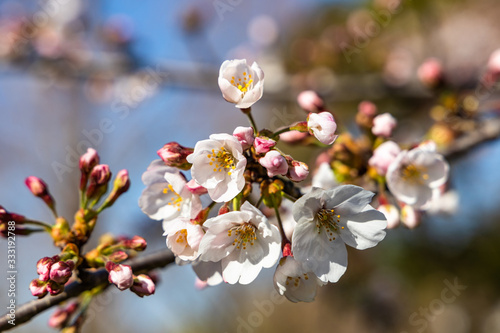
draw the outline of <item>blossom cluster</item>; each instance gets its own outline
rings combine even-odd
[[[191,264],[199,280],[198,284],[211,286],[222,282],[248,284],[255,280],[263,268],[275,267],[274,284],[279,293],[294,302],[314,300],[318,286],[337,282],[347,269],[347,245],[360,250],[375,247],[386,235],[387,220],[384,214],[371,206],[374,193],[352,184],[342,185],[336,182],[320,180],[321,174],[315,175],[312,187],[299,185],[309,177],[309,168],[306,163],[296,160],[278,147],[279,141],[301,140],[306,137],[317,138],[317,146],[334,148],[339,137],[334,115],[327,110],[321,97],[311,91],[303,92],[298,98],[299,105],[308,113],[306,119],[277,130],[258,129],[251,114],[251,107],[263,96],[264,72],[255,62],[250,67],[245,60],[228,60],[221,65],[218,82],[224,99],[239,108],[249,119],[251,127],[238,127],[231,133],[211,134],[208,139],[197,142],[191,149],[174,142],[168,143],[157,152],[161,159],[152,162],[141,178],[146,186],[139,200],[141,210],[151,218],[162,222],[167,247],[174,253],[178,264]],[[370,125],[375,135],[389,137],[396,120],[388,114],[379,116]],[[326,178],[334,178],[334,171],[328,166]],[[192,179],[188,180],[182,170],[190,170]],[[286,214],[285,209],[291,205],[291,214]],[[218,205],[218,212],[211,210]]]

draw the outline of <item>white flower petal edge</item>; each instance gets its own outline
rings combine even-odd
[[[240,60],[225,60],[221,66],[219,73],[218,83],[225,100],[229,102],[234,103],[237,108],[249,108],[262,97],[263,93],[264,75],[263,71],[255,61],[250,68],[247,64],[246,58]]]
[[[185,179],[178,169],[166,166],[162,160],[156,160],[151,163],[146,172],[142,175],[142,179],[146,187],[143,191],[139,200],[139,206],[144,213],[154,220],[170,220],[180,216],[194,218],[202,208],[199,196],[191,193],[187,188]]]
[[[400,201],[417,209],[421,209],[425,205],[432,199],[433,191],[446,182],[448,178],[449,166],[442,155],[435,153],[431,144],[427,144],[423,146],[415,148],[409,151],[402,151],[389,166],[386,177],[388,186],[392,194]]]
[[[208,220],[203,225],[208,228],[199,246],[200,258],[205,261],[221,262],[224,281],[231,284],[247,284],[253,281],[263,268],[269,268],[277,262],[281,251],[281,237],[277,227],[270,224],[265,216],[256,208],[246,201],[241,207],[241,211],[233,211]]]
[[[300,262],[290,255],[281,259],[279,265],[278,265],[273,278],[275,287],[279,294],[284,296],[289,300],[293,302],[310,302],[314,301],[316,295],[317,287],[325,284],[311,272]]]
[[[347,267],[347,253],[345,244],[360,250],[375,246],[385,237],[387,224],[384,214],[376,210],[369,204],[374,194],[360,187],[352,185],[344,185],[328,190],[315,188],[295,202],[293,208],[293,215],[297,223],[292,238],[292,252],[296,260],[300,261],[323,282],[337,282],[344,273]]]

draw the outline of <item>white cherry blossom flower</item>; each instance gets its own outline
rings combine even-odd
[[[317,291],[317,287],[325,284],[313,273],[309,271],[302,263],[298,261],[292,256],[286,256],[280,260],[274,275],[274,285],[279,294],[284,296],[289,300],[293,302],[310,302],[314,301]]]
[[[374,193],[353,185],[343,185],[329,190],[314,188],[307,194],[298,199],[293,205],[293,216],[297,222],[292,239],[292,252],[296,260],[302,262],[308,270],[314,272],[322,282],[337,282],[344,273],[347,266],[347,257],[346,244],[360,250],[370,248],[378,244],[385,236],[385,229],[388,223],[383,213],[376,210],[369,204]]]
[[[188,162],[192,164],[191,173],[196,182],[207,189],[211,199],[216,202],[226,202],[234,198],[243,188],[245,184],[245,180],[243,175],[247,161],[245,157],[242,153],[242,146],[238,139],[231,135],[227,134],[212,134],[208,140],[199,141],[194,148],[194,153],[187,157]]]
[[[192,194],[186,186],[187,182],[183,175],[175,168],[166,166],[162,160],[155,160],[150,165],[147,170],[142,176],[142,180],[146,186],[139,200],[139,205],[142,211],[152,219],[157,220],[170,220],[180,216],[184,216],[190,218],[194,218],[201,209],[201,202],[198,195]]]
[[[388,222],[387,227],[387,229],[392,229],[397,227],[400,223],[400,213],[398,209],[394,205],[388,204],[383,204],[378,207],[377,210],[383,213],[385,216]]]
[[[431,200],[433,195],[433,191],[438,188],[446,182],[448,177],[449,165],[440,154],[434,152],[434,146],[430,144],[426,144],[408,151],[406,150],[402,151],[390,165],[387,172],[387,184],[392,194],[400,201],[415,208],[419,209]]]
[[[274,265],[278,260],[280,253],[281,237],[277,227],[270,224],[262,212],[246,201],[241,207],[241,211],[232,211],[208,220],[203,225],[208,228],[200,244],[199,250],[201,254],[201,260],[206,261],[221,262],[224,281],[231,284],[247,284],[253,281],[263,268],[268,268]]]
[[[163,223],[163,228],[165,232],[167,247],[178,257],[183,260],[191,261],[196,259],[198,256],[198,250],[200,242],[204,235],[204,232],[201,225],[188,218],[183,217],[179,217],[174,220]]]
[[[225,100],[231,103],[234,103],[237,108],[245,109],[250,107],[262,97],[263,93],[264,77],[264,73],[257,63],[255,62],[250,66],[248,66],[246,59],[237,60],[225,60],[221,66],[219,73],[218,83]]]

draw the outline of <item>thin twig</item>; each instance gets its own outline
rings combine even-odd
[[[79,282],[74,282],[65,287],[65,291],[59,295],[53,296],[47,296],[41,299],[31,301],[20,306],[16,309],[15,318],[15,326],[9,323],[10,317],[7,313],[0,318],[0,331],[6,331],[17,327],[21,324],[27,322],[40,313],[71,298],[78,296],[83,292],[91,289],[101,284],[106,283],[108,276],[108,272],[103,268],[92,273],[86,274],[83,281]],[[131,266],[134,273],[145,272],[158,268],[164,267],[174,262],[174,255],[168,250],[163,250],[150,254],[135,258],[124,263]]]

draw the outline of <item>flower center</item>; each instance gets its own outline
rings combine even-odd
[[[245,250],[247,243],[254,246],[254,242],[257,238],[255,232],[256,228],[253,224],[249,223],[244,223],[244,224],[230,228],[228,231],[228,237],[231,237],[234,231],[236,237],[235,238],[232,245],[237,247],[238,250],[241,246]]]
[[[401,171],[401,175],[404,180],[414,184],[416,183],[418,184],[422,184],[430,177],[427,173],[427,169],[425,167],[421,166],[417,166],[413,164],[407,164]]]
[[[302,278],[301,276],[296,277],[292,277],[288,276],[286,280],[286,285],[288,286],[292,281],[294,285],[294,287],[298,287],[301,282]],[[308,273],[304,274],[303,275],[304,280],[308,280],[309,278],[307,274]]]
[[[212,160],[209,163],[209,165],[214,166],[213,172],[222,172],[223,169],[229,175],[231,175],[233,170],[236,168],[235,164],[235,160],[232,154],[222,146],[216,153],[214,149],[212,149],[212,154],[208,154],[207,157]]]
[[[163,193],[167,195],[170,191],[173,195],[171,199],[170,200],[172,201],[167,204],[168,205],[169,205],[177,207],[177,210],[180,211],[180,207],[182,203],[182,197],[174,190],[172,185],[170,184],[169,183],[168,187],[163,189]]]
[[[239,78],[241,77],[236,78],[233,76],[230,82],[234,86],[239,89],[242,93],[242,97],[244,96],[246,92],[250,89],[253,82],[252,75],[250,74],[249,73],[247,78],[247,72],[243,72],[243,79]]]
[[[183,244],[187,242],[187,229],[183,229],[176,233],[176,243],[181,243]]]
[[[334,209],[325,209],[323,208],[317,213],[316,226],[318,234],[324,229],[328,237],[329,241],[335,240],[334,234],[339,232],[340,215],[336,214]],[[340,229],[345,229],[341,225]]]

